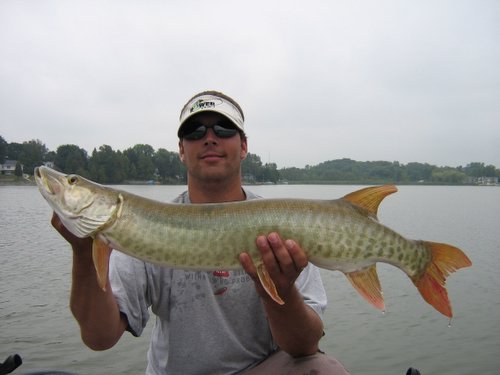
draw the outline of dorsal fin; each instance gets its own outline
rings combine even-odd
[[[361,207],[367,210],[371,213],[376,216],[378,209],[380,203],[386,196],[396,192],[397,190],[396,186],[392,185],[382,185],[384,186],[379,186],[364,188],[348,194],[342,198],[348,201],[353,204]]]

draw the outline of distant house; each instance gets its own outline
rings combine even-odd
[[[483,176],[481,177],[473,177],[469,178],[469,183],[470,183],[482,186],[494,186],[499,184],[499,178],[497,177],[489,177]]]
[[[476,184],[486,186],[491,186],[498,185],[498,177],[479,177]]]
[[[18,160],[5,160],[3,164],[0,164],[0,174],[5,175],[14,175],[15,173],[15,169],[18,162],[16,161]],[[21,168],[23,171],[23,166],[21,163]]]

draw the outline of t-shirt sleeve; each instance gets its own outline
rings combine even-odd
[[[302,271],[296,281],[296,285],[299,291],[302,295],[305,303],[313,309],[322,318],[323,313],[327,305],[327,298],[320,274],[319,268],[311,263],[309,263],[307,267]]]
[[[148,308],[150,304],[148,299],[146,282],[147,278],[145,265],[144,262],[117,251],[113,251],[110,258],[109,273],[110,282],[112,290],[119,307],[120,312],[126,315],[128,322],[127,330],[135,336],[140,336],[149,318],[149,313]]]

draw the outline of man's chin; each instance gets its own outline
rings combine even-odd
[[[219,182],[226,181],[234,176],[235,173],[220,165],[218,166],[210,166],[203,168],[199,176],[204,180],[208,182]]]

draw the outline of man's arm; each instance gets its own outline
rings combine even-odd
[[[72,245],[73,253],[72,286],[70,300],[70,307],[74,316],[79,323],[83,342],[90,348],[94,350],[105,350],[115,345],[127,327],[127,318],[119,312],[117,303],[114,297],[108,280],[105,292],[99,287],[92,257],[92,238],[78,238],[68,231],[63,225],[58,216],[54,213],[51,221],[54,228]]]
[[[265,308],[273,337],[281,349],[293,356],[299,357],[316,353],[318,349],[318,343],[323,333],[323,324],[318,314],[304,302],[300,293],[294,284],[301,271],[307,266],[308,262],[305,254],[298,244],[291,240],[283,241],[277,233],[272,233],[267,236],[259,236],[256,243],[261,253],[263,263],[276,286],[279,294],[284,301],[285,305],[280,305],[273,301],[267,294],[260,283],[254,263],[248,254],[244,253],[240,255],[240,261],[244,269],[252,278],[256,285],[257,291],[261,297]]]

